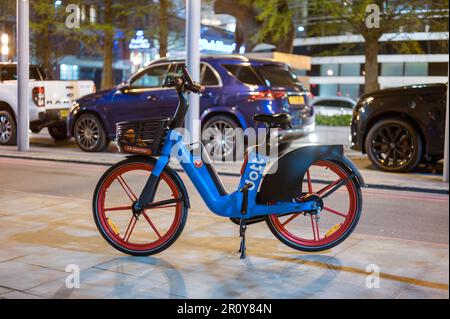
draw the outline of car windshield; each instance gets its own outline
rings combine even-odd
[[[301,85],[297,78],[288,68],[281,65],[267,64],[267,65],[254,66],[254,69],[267,81],[268,81],[270,86],[277,87],[284,87],[297,86]]]

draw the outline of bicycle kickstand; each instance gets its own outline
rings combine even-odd
[[[246,250],[245,233],[247,228],[246,221],[245,219],[241,219],[240,222],[240,238],[241,240],[239,252],[241,253],[240,259],[245,259],[246,257]]]

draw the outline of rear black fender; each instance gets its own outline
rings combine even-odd
[[[265,175],[262,181],[259,193],[258,200],[261,203],[265,203],[277,201],[289,201],[294,198],[299,197],[302,193],[302,182],[307,170],[311,165],[319,160],[327,160],[344,164],[347,169],[355,174],[356,181],[361,187],[365,187],[365,183],[358,169],[353,162],[344,155],[342,145],[313,145],[299,148],[286,153],[279,158],[272,166],[269,170],[269,173]]]
[[[181,178],[177,172],[170,167],[170,166],[166,165],[164,169],[164,171],[176,181],[180,187],[181,192],[187,208],[190,208],[190,201],[188,193],[184,184]],[[149,162],[155,165],[156,165],[157,159],[153,157],[149,156],[141,155],[129,155],[131,156],[127,156],[127,158],[139,158]]]

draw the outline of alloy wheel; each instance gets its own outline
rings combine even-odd
[[[217,120],[205,129],[205,135],[209,138],[203,142],[209,155],[219,159],[226,158],[233,154],[236,138],[235,130],[230,124],[225,121],[221,120]]]
[[[400,168],[406,166],[412,159],[416,151],[416,143],[410,131],[406,128],[398,124],[390,124],[388,125],[382,126],[375,131],[371,140],[371,144],[370,145],[373,158],[381,165],[388,168]]]
[[[13,132],[13,130],[12,125],[10,121],[6,116],[2,115],[0,115],[0,143],[5,144],[9,142],[12,136]]]
[[[100,129],[98,125],[93,119],[87,117],[81,119],[78,123],[76,129],[76,137],[80,144],[87,149],[92,149],[98,144],[100,137]]]

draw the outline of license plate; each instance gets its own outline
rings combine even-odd
[[[289,104],[294,105],[302,105],[306,102],[305,101],[303,96],[289,96],[288,98]]]
[[[69,113],[69,110],[60,110],[59,113],[60,118],[67,118]]]

